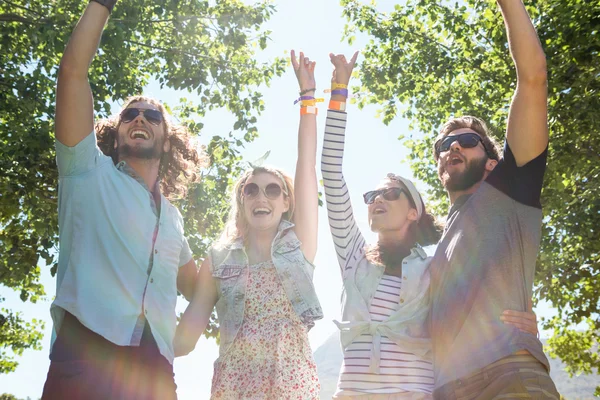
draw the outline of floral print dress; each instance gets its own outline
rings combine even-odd
[[[218,400],[260,399],[269,400],[287,399],[310,400],[319,398],[320,385],[318,379],[316,366],[308,340],[307,329],[295,312],[284,290],[272,260],[249,266],[249,276],[246,291],[244,321],[234,341],[224,356],[215,363],[211,399]]]

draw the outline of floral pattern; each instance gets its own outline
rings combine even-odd
[[[261,399],[268,400],[286,399],[309,400],[319,398],[320,385],[318,379],[316,366],[308,340],[307,329],[293,309],[285,293],[273,263],[269,261],[250,266],[248,285],[246,289],[245,310],[244,320],[235,340],[224,356],[215,363],[211,399],[216,400]]]

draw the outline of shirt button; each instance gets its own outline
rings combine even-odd
[[[157,248],[156,250],[155,248],[155,254],[159,253],[158,252]]]
[[[400,299],[400,303],[404,303],[404,299]]]
[[[407,277],[405,276],[402,277],[404,278],[402,279],[407,280]]]
[[[150,280],[150,283],[153,283],[154,281],[154,280],[152,277]]]
[[[144,311],[146,315],[148,312],[148,310],[146,309]]]

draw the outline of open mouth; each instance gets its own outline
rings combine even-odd
[[[253,215],[256,216],[266,216],[271,214],[271,210],[267,209],[269,208],[264,208],[260,207],[262,208],[257,208],[253,210]]]
[[[373,214],[376,215],[385,214],[387,212],[384,208],[380,207],[377,207],[373,210]]]
[[[150,139],[150,135],[147,131],[139,129],[136,129],[130,132],[130,138],[135,140],[136,139],[141,139],[146,140]]]
[[[447,164],[448,165],[454,166],[460,164],[464,162],[460,156],[456,155],[451,155],[453,156],[450,156],[448,161]]]

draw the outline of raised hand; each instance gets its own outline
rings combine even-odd
[[[359,52],[357,50],[348,62],[343,54],[334,55],[333,52],[329,54],[331,62],[335,68],[333,72],[332,78],[332,82],[334,82],[347,85],[351,77]]]
[[[291,60],[300,88],[300,92],[306,91],[310,89],[316,89],[316,84],[314,74],[314,70],[317,62],[312,61],[307,57],[305,57],[303,52],[300,52],[299,61],[296,57],[295,51],[291,49]],[[306,92],[310,95],[315,92],[314,91]]]

